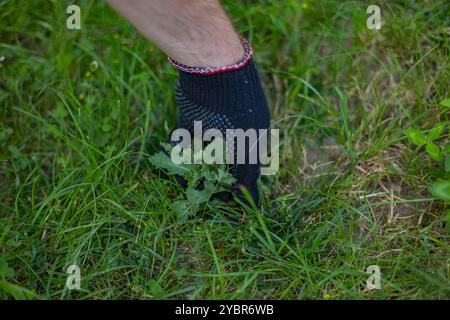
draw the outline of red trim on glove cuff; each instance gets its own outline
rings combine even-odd
[[[252,48],[247,40],[241,37],[241,42],[245,52],[244,57],[238,62],[234,64],[221,67],[196,67],[188,66],[178,62],[172,58],[168,57],[168,59],[175,68],[183,72],[203,75],[211,75],[228,71],[235,70],[239,69],[246,65],[253,55],[253,51]]]

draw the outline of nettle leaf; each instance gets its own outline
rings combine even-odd
[[[178,217],[178,222],[181,223],[187,220],[188,217],[196,213],[199,207],[199,205],[195,203],[190,203],[189,201],[185,200],[179,200],[172,203],[171,208],[177,215]]]
[[[448,180],[438,180],[431,186],[429,190],[430,192],[435,198],[446,201],[450,201],[450,181]]]
[[[185,190],[186,199],[173,202],[170,207],[172,211],[176,213],[178,218],[178,223],[183,222],[190,216],[196,213],[203,206],[208,204],[208,201],[214,193],[228,190],[231,185],[235,183],[235,178],[229,173],[226,164],[202,165],[196,165],[192,164],[178,165],[174,163],[170,157],[172,147],[168,145],[162,145],[166,152],[162,152],[152,155],[149,159],[152,164],[158,168],[167,170],[171,174],[177,174],[182,176],[186,179],[188,187]]]
[[[426,146],[426,150],[430,157],[434,160],[439,162],[443,160],[441,153],[440,147],[437,145],[432,143],[428,143]]]
[[[445,169],[446,172],[450,172],[450,155],[446,155],[448,156],[446,157],[444,165]]]
[[[186,190],[186,194],[187,200],[182,200],[176,201],[171,205],[171,209],[177,214],[179,223],[186,221],[186,219],[193,215],[197,213],[201,205],[205,204],[210,199],[213,194],[215,190],[213,183],[206,181],[202,190],[198,190],[192,187],[188,187]]]
[[[450,98],[449,98],[447,99],[446,99],[440,102],[440,105],[446,108],[450,108]]]
[[[450,154],[450,144],[446,146],[441,150],[445,153],[448,154]]]
[[[205,202],[210,198],[211,194],[206,190],[198,190],[191,188],[186,189],[186,194],[188,202],[199,205]]]
[[[217,181],[225,185],[230,186],[236,183],[236,179],[225,169],[221,168],[221,170],[219,170],[219,172],[217,176]]]
[[[220,185],[218,185],[212,181],[205,180],[204,183],[204,188],[203,190],[211,196],[217,191],[218,187],[220,188]],[[220,189],[223,190],[223,189],[224,188]]]
[[[427,143],[427,139],[424,133],[418,130],[414,129],[406,129],[404,132],[406,136],[410,139],[412,143],[418,146],[421,146],[426,144]]]
[[[150,162],[156,167],[160,169],[165,169],[171,173],[172,174],[177,174],[183,176],[184,176],[189,172],[188,168],[182,165],[178,165],[174,163],[168,155],[162,152],[160,152],[153,155],[149,158]]]
[[[434,128],[429,131],[428,135],[428,139],[430,142],[434,140],[439,138],[442,135],[446,128],[447,124],[445,123],[441,123],[437,125]]]

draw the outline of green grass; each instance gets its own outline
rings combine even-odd
[[[173,90],[178,75],[166,61],[166,57],[141,36],[102,1],[77,1],[82,11],[82,31],[68,31],[65,26],[67,1],[0,1],[0,97],[0,298],[10,299],[24,288],[40,298],[59,299],[176,298],[199,299],[271,298],[276,299],[377,299],[450,298],[448,204],[434,199],[428,190],[434,181],[445,176],[443,164],[433,160],[405,137],[404,129],[430,130],[436,122],[449,121],[449,111],[438,104],[449,96],[449,6],[447,1],[226,1],[226,7],[238,29],[253,42],[255,57],[270,105],[274,127],[281,129],[281,154],[279,174],[262,179],[263,204],[261,211],[211,203],[181,224],[170,204],[185,197],[182,188],[173,181],[159,178],[148,159],[175,124],[177,110]],[[379,32],[366,29],[367,5],[378,4],[382,7],[382,28]],[[66,289],[66,268],[75,263],[81,267],[81,291]],[[367,266],[379,265],[382,273],[382,290],[366,290]],[[448,130],[438,140],[443,146],[450,141]]]

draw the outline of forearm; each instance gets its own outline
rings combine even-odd
[[[114,8],[128,20],[145,36],[154,43],[169,56],[183,64],[201,67],[217,67],[236,63],[244,54],[239,38],[226,14],[222,8],[218,0],[197,0],[193,1],[179,0],[107,0]]]

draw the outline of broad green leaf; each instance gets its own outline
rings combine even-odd
[[[16,248],[21,246],[22,245],[22,241],[19,240],[19,241],[13,239],[9,239],[6,244],[10,248]]]
[[[444,159],[442,159],[440,147],[437,145],[432,143],[428,143],[426,146],[426,150],[429,155],[433,160],[437,161],[441,161]]]
[[[427,143],[427,139],[425,135],[420,131],[415,129],[406,129],[404,132],[409,139],[410,139],[412,143],[418,146],[421,146],[426,144]]]
[[[7,294],[11,295],[14,299],[19,300],[29,300],[33,299],[36,295],[34,292],[16,285],[3,280],[0,280],[0,289],[4,290]]]
[[[159,298],[163,292],[163,290],[158,281],[154,279],[151,279],[147,281],[147,289],[152,296],[155,297]]]
[[[105,122],[102,126],[102,130],[105,132],[109,132],[112,128],[112,124],[109,122]]]
[[[446,146],[441,150],[445,153],[450,154],[450,144]]]
[[[15,276],[15,273],[13,269],[9,267],[7,262],[4,259],[0,258],[0,276],[2,276],[6,278],[11,278]]]
[[[11,128],[7,128],[3,130],[0,130],[0,141],[4,141],[5,140],[13,133],[13,129]]]
[[[62,104],[58,104],[56,109],[55,110],[52,114],[57,118],[61,119],[67,116],[68,114],[68,113],[65,106]]]
[[[446,128],[447,124],[445,123],[441,123],[437,125],[434,128],[429,131],[428,135],[428,139],[430,142],[440,137]]]
[[[429,190],[430,192],[435,198],[446,201],[450,201],[450,181],[448,180],[438,180],[431,186]]]
[[[446,99],[440,102],[440,105],[447,108],[450,108],[450,98],[449,98],[447,99]]]
[[[450,172],[450,155],[447,155],[447,156],[445,160],[445,165],[444,163],[445,170],[446,172]]]

